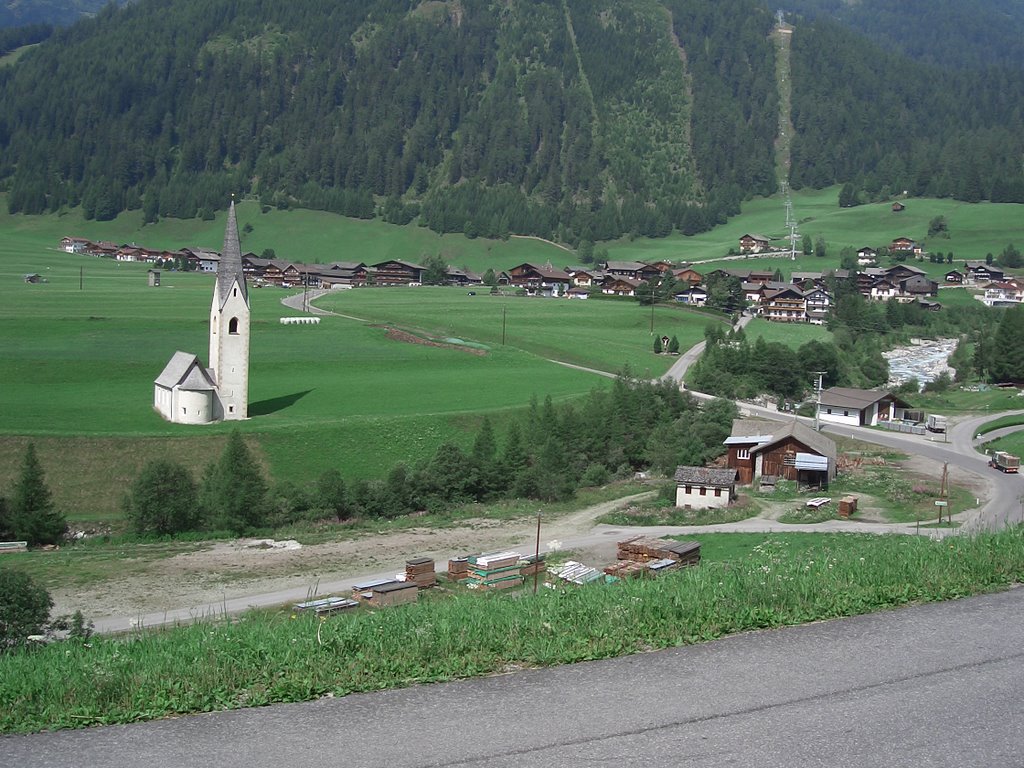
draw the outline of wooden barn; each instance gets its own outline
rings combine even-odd
[[[795,420],[785,423],[751,419],[735,419],[730,437],[726,439],[728,468],[737,470],[739,484],[750,484],[764,476],[778,477],[805,485],[825,486],[835,477],[837,452],[834,441]]]

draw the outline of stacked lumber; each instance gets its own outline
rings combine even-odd
[[[450,559],[448,563],[448,577],[450,581],[457,582],[465,580],[469,578],[469,558],[468,556]]]
[[[544,572],[546,565],[545,561],[546,553],[540,553],[540,555],[524,557],[519,560],[520,572],[524,577]]]
[[[700,544],[696,541],[677,541],[666,539],[639,536],[618,542],[618,559],[643,563],[664,560],[671,560],[680,565],[695,565],[700,563]]]
[[[390,581],[384,584],[377,585],[372,588],[369,604],[373,606],[393,606],[417,601],[418,591],[414,583],[395,581]]]
[[[468,579],[467,586],[474,589],[492,590],[513,588],[523,583],[519,562],[522,556],[518,552],[510,551],[474,555],[468,558]]]
[[[344,610],[359,606],[359,601],[354,599],[333,596],[294,604],[293,608],[296,612],[313,611],[319,616],[329,615]]]
[[[576,561],[570,560],[558,566],[552,566],[548,571],[553,575],[567,582],[580,585],[588,584],[597,581],[604,581],[606,576],[596,569]]]
[[[414,583],[420,589],[430,588],[436,585],[435,562],[430,558],[423,557],[406,560],[405,581]]]
[[[382,585],[396,583],[394,579],[389,579],[385,578],[353,585],[352,590],[352,598],[362,602],[368,602],[372,601],[374,589]]]
[[[630,560],[620,560],[615,563],[604,568],[604,573],[621,579],[641,577],[647,575],[648,571],[647,566],[643,563]]]

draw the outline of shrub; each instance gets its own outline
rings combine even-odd
[[[4,568],[0,572],[0,652],[23,646],[31,635],[42,634],[45,630],[53,602],[47,590],[35,583],[28,574]]]

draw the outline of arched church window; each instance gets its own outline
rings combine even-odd
[[[229,320],[229,334],[236,335],[238,334],[238,318],[234,317]]]

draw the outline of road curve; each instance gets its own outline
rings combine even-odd
[[[1024,588],[1006,592],[778,630],[753,632],[698,645],[607,660],[302,703],[178,718],[148,723],[4,738],[0,744],[6,764],[26,768],[77,765],[105,768],[208,766],[219,768],[320,768],[328,764],[364,768],[574,768],[605,765],[626,768],[827,766],[831,768],[890,768],[894,766],[963,766],[1001,768],[1024,764],[1024,732],[1020,694],[1024,687],[1024,653],[1017,642],[1024,634]],[[566,632],[586,632],[586,627],[565,627]]]

